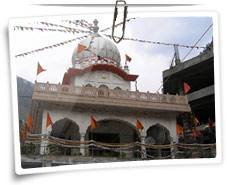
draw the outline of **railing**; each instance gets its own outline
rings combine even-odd
[[[77,140],[67,140],[54,137],[47,135],[36,135],[30,134],[21,144],[21,150],[23,155],[28,155],[36,156],[40,155],[40,149],[42,146],[44,151],[41,155],[52,156],[61,156],[65,155],[87,157],[113,157],[112,154],[120,154],[116,157],[120,160],[125,159],[125,160],[136,159],[140,160],[141,159],[145,160],[154,159],[169,159],[202,158],[214,158],[216,155],[216,143],[205,144],[199,143],[188,144],[184,143],[177,143],[157,145],[155,144],[144,144],[138,141],[129,143],[108,143],[100,142],[92,140],[81,141]],[[81,149],[88,151],[83,154],[81,153]],[[45,146],[41,143],[46,141]],[[126,155],[130,153],[135,155]],[[107,152],[108,155],[103,155]],[[82,160],[82,157],[77,159]],[[99,153],[103,151],[104,153]],[[68,154],[66,153],[68,150]],[[95,156],[92,154],[96,154]]]
[[[115,90],[102,88],[90,87],[82,87],[66,85],[57,84],[41,83],[35,83],[34,92],[49,93],[53,94],[54,93],[66,94],[73,95],[81,96],[98,97],[108,98],[123,99],[134,100],[150,102],[159,103],[179,104],[183,104],[184,105],[188,104],[188,101],[186,96],[173,95],[144,92],[135,91],[121,90]]]

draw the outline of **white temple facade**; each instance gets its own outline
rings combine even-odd
[[[79,43],[87,47],[87,49],[77,54],[77,48],[75,48],[72,58],[72,67],[68,69],[64,76],[61,84],[41,83],[36,82],[32,98],[33,102],[32,114],[35,125],[34,133],[50,134],[51,136],[69,140],[76,140],[80,141],[93,140],[105,143],[127,143],[136,142],[156,144],[169,144],[173,142],[177,142],[176,127],[176,116],[181,113],[190,112],[190,107],[185,96],[163,94],[134,91],[131,90],[131,83],[136,81],[139,75],[130,74],[127,66],[121,67],[121,60],[119,51],[116,45],[110,40],[101,36],[98,32],[97,25],[95,21],[94,33],[90,35]],[[76,152],[83,156],[91,155],[91,151],[82,147],[79,149],[71,149],[66,155],[74,155]],[[51,116],[53,123],[52,127],[46,128],[46,122],[47,112]],[[90,128],[90,120],[92,115],[97,122],[97,126],[94,130]],[[144,129],[140,130],[135,126],[138,119],[143,124]],[[106,152],[100,151],[96,151],[93,155],[98,156],[102,156]],[[129,158],[135,157],[135,152],[131,151],[126,154]],[[159,155],[165,155],[160,152]]]

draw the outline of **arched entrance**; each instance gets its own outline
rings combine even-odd
[[[80,140],[79,126],[73,120],[66,118],[56,121],[52,126],[52,130],[50,135],[54,137],[69,140]],[[80,152],[80,150],[78,149],[65,148],[61,147],[57,147],[57,151],[55,151],[56,154],[65,155],[78,155]]]
[[[158,123],[148,128],[146,135],[145,143],[147,144],[156,145],[167,145],[171,143],[171,139],[169,130],[161,124]],[[165,157],[169,156],[171,152],[170,149],[171,148],[160,149],[156,149],[146,148],[147,157],[150,158],[158,158]]]
[[[99,142],[105,143],[120,144],[125,144],[134,142],[139,141],[140,143],[140,134],[134,126],[128,122],[116,119],[107,119],[103,120],[97,121],[97,126],[95,129],[91,129],[89,125],[85,137],[86,140],[93,140]],[[101,156],[108,157],[138,157],[140,156],[138,151],[136,151],[136,148],[130,149],[126,151],[121,151],[111,150],[103,148],[97,147],[90,147],[89,150],[89,155],[103,157]]]

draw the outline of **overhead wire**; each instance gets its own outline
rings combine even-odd
[[[193,46],[183,58],[182,61],[184,61],[191,52],[202,39],[210,29],[213,25],[212,23],[204,32],[200,37],[195,43]]]
[[[29,30],[34,31],[32,30],[47,31],[56,31],[68,33],[93,33],[90,31],[86,31],[74,28],[64,26],[59,24],[55,24],[47,22],[40,22],[41,24],[49,26],[54,26],[63,28],[65,29],[58,29],[46,28],[32,27],[20,26],[16,26],[15,25],[14,30],[18,29],[23,31],[24,30]],[[202,46],[196,46],[198,42],[194,45],[193,46],[180,44],[176,43],[168,43],[156,41],[145,40],[134,38],[123,38],[123,40],[124,40],[146,43],[160,45],[172,46],[174,45],[180,47],[191,48],[191,50],[190,51],[195,48],[199,49],[200,48],[206,48]],[[46,49],[50,49],[56,47],[63,46],[61,45],[67,44],[73,41],[74,41],[87,37],[88,35],[80,37],[73,39],[67,40],[59,43],[47,46],[44,47],[19,54],[15,55],[15,57],[25,56],[33,53],[42,51]],[[83,26],[84,27],[90,30],[92,30],[92,24],[91,24],[87,22],[86,24],[82,24]],[[113,27],[107,27],[107,28],[100,30],[100,32],[104,32],[109,30]],[[133,17],[126,20],[126,22],[128,22],[136,18]],[[122,22],[116,24],[115,27],[119,26],[124,23]],[[75,22],[71,21],[71,23],[80,24],[81,24],[79,21]],[[112,36],[107,34],[103,34],[107,37],[112,38]]]

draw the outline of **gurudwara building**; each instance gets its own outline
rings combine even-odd
[[[177,142],[176,127],[176,116],[181,113],[190,112],[190,108],[186,96],[173,95],[135,91],[131,91],[131,86],[140,76],[136,74],[131,74],[127,65],[121,67],[121,59],[119,51],[116,45],[110,40],[101,36],[98,32],[97,21],[93,29],[95,31],[78,44],[86,46],[85,50],[78,52],[77,46],[73,52],[72,61],[72,66],[65,72],[62,83],[56,84],[36,82],[34,88],[32,99],[32,111],[34,123],[34,133],[40,134],[48,134],[53,137],[67,140],[84,141],[94,140],[95,141],[105,143],[125,144],[135,142],[147,143],[161,145],[169,144],[173,142]],[[99,156],[104,156],[108,154],[108,150],[96,150],[92,151],[88,148],[84,147],[78,148],[71,148],[66,151],[58,151],[64,155],[73,155],[77,153],[81,156]],[[46,124],[47,114],[51,115],[53,123],[51,127],[46,128]],[[96,120],[97,125],[93,130],[90,125],[91,117]],[[136,155],[134,151],[130,151],[125,154],[127,158],[132,158]],[[139,121],[143,125],[144,129],[138,129],[135,122]],[[115,157],[121,155],[117,152],[113,152]],[[159,155],[166,155],[159,151]],[[40,152],[43,152],[41,147]],[[144,154],[146,155],[146,149]]]

